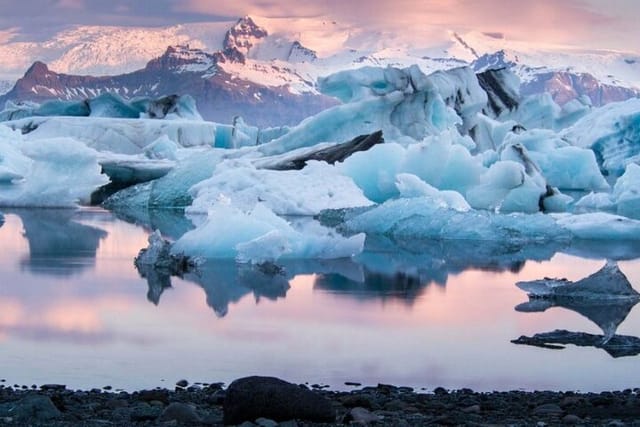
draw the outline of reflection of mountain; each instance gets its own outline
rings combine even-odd
[[[25,269],[34,273],[61,276],[69,276],[94,266],[97,249],[101,239],[105,238],[107,234],[104,230],[82,224],[75,221],[75,210],[16,210],[14,213],[19,216],[24,228],[24,235],[28,241],[29,247],[29,257],[21,260],[21,266]]]
[[[628,336],[615,335],[619,325],[625,320],[632,309],[640,300],[640,296],[634,290],[626,277],[619,269],[616,263],[608,262],[601,270],[574,283],[566,280],[548,279],[517,283],[518,287],[528,292],[530,301],[516,306],[516,310],[522,312],[543,312],[552,307],[559,307],[576,312],[590,320],[601,328],[605,335],[596,335],[558,330],[552,332],[536,334],[532,337],[522,336],[512,342],[518,344],[525,344],[548,348],[563,348],[557,344],[573,344],[579,346],[591,346],[603,349],[614,357],[640,354],[640,338]]]

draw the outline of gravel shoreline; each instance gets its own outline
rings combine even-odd
[[[252,377],[241,387],[238,380],[226,388],[221,384],[189,384],[185,381],[179,382],[173,390],[163,389],[145,390],[134,392],[114,392],[102,389],[83,391],[68,390],[64,385],[44,385],[35,389],[0,385],[0,425],[13,426],[101,426],[221,426],[225,424],[272,427],[363,425],[398,426],[468,425],[473,426],[504,425],[522,425],[543,426],[547,425],[640,426],[640,388],[614,392],[587,393],[542,391],[530,392],[517,391],[481,393],[466,389],[451,391],[439,388],[429,392],[417,392],[410,388],[381,384],[375,387],[358,388],[351,391],[336,391],[289,384],[280,380],[263,377]],[[240,414],[260,413],[259,402],[281,411],[298,410],[288,407],[304,400],[303,416],[285,420],[288,415],[271,411],[267,416],[247,415],[251,420],[229,423],[234,404]],[[317,403],[332,416],[328,419],[314,419],[308,409]],[[260,395],[262,386],[267,387],[268,398]],[[277,402],[268,400],[279,393],[282,400]]]

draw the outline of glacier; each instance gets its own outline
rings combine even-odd
[[[149,208],[183,209],[188,226],[181,226],[162,253],[191,258],[234,259],[240,263],[259,264],[306,258],[350,258],[363,253],[366,241],[382,238],[396,243],[413,240],[479,241],[510,245],[577,244],[581,241],[640,242],[640,119],[640,101],[632,100],[595,109],[586,97],[558,106],[549,95],[521,96],[518,79],[506,69],[485,70],[477,75],[467,66],[425,75],[416,65],[407,68],[369,67],[341,72],[319,79],[318,90],[342,102],[291,127],[260,129],[236,116],[230,124],[204,122],[188,98],[133,101],[104,96],[81,104],[58,103],[9,107],[12,120],[0,122],[0,206],[72,206],[105,200],[103,206],[131,218],[141,218]],[[296,217],[318,217],[300,227]],[[376,142],[349,150],[368,138]],[[158,245],[160,235],[150,245]]]

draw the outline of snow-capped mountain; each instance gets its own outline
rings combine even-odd
[[[468,64],[477,71],[508,66],[521,78],[523,95],[549,90],[560,105],[582,95],[588,95],[596,106],[637,96],[640,85],[640,56],[626,53],[603,51],[578,51],[565,46],[531,46],[507,40],[502,35],[493,33],[441,34],[424,45],[409,42],[400,35],[381,34],[320,19],[279,19],[253,18],[247,16],[235,22],[188,24],[164,28],[77,27],[60,33],[49,41],[38,44],[11,41],[0,46],[0,54],[11,59],[0,65],[0,77],[28,67],[32,60],[41,58],[0,101],[43,101],[49,99],[81,99],[105,92],[113,92],[125,97],[166,95],[171,93],[192,94],[206,119],[230,121],[229,115],[243,114],[254,124],[267,124],[277,117],[280,123],[293,123],[327,105],[329,100],[318,93],[315,85],[319,78],[342,70],[371,66],[407,67],[416,64],[426,73]],[[83,77],[78,74],[114,74],[110,77]]]
[[[600,106],[612,102],[622,101],[634,97],[640,96],[640,90],[633,87],[622,86],[611,83],[606,83],[587,72],[572,71],[568,68],[556,69],[544,67],[532,68],[531,66],[517,63],[518,58],[510,58],[503,49],[492,54],[486,54],[481,56],[472,63],[473,70],[480,72],[488,69],[509,68],[521,77],[522,83],[520,91],[523,96],[545,92],[549,92],[559,105],[563,105],[572,100],[585,95],[589,97],[593,105]]]
[[[0,98],[0,104],[10,100],[43,102],[51,99],[78,100],[94,97],[107,92],[117,94],[125,98],[145,96],[157,97],[168,94],[189,94],[193,96],[204,118],[229,124],[236,115],[249,116],[251,123],[263,126],[274,124],[293,124],[337,102],[333,99],[314,93],[293,93],[284,85],[267,85],[240,78],[225,71],[222,65],[233,62],[220,51],[212,54],[185,46],[168,47],[162,56],[152,60],[141,70],[120,75],[99,77],[70,75],[53,72],[42,62],[35,62],[9,92]]]

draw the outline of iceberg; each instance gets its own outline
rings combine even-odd
[[[176,95],[171,95],[155,99],[147,98],[136,98],[132,100],[126,100],[114,93],[104,93],[96,97],[78,101],[66,101],[56,100],[48,101],[40,105],[33,103],[26,103],[17,105],[10,102],[0,114],[0,122],[30,117],[62,116],[79,117],[125,118],[132,119],[142,118],[161,119],[172,119],[203,120],[196,107],[195,100],[189,95],[180,96]]]
[[[298,231],[285,219],[278,216],[263,203],[259,203],[247,212],[236,207],[228,200],[222,198],[216,204],[210,207],[206,218],[203,223],[193,230],[188,232],[173,244],[172,253],[182,253],[191,257],[200,257],[209,259],[229,258],[244,263],[260,264],[267,262],[274,262],[281,258],[297,259],[314,258],[322,259],[349,258],[361,252],[364,244],[365,234],[359,234],[346,238],[318,224],[306,227],[304,231]]]
[[[249,162],[238,160],[227,160],[218,165],[212,177],[193,186],[190,190],[194,200],[186,211],[191,214],[197,213],[206,214],[211,206],[217,203],[221,195],[230,200],[232,205],[244,211],[250,211],[256,204],[260,203],[279,215],[314,215],[327,208],[334,209],[363,206],[368,206],[373,203],[364,196],[362,191],[350,178],[339,173],[336,168],[323,162],[311,161],[301,170],[276,171],[265,169],[257,169]]]
[[[525,291],[531,298],[560,299],[629,299],[637,301],[640,300],[640,294],[634,290],[629,281],[619,268],[616,262],[608,261],[599,271],[587,277],[576,282],[567,281],[566,279],[547,279],[524,282],[519,282],[515,285]]]
[[[73,207],[80,203],[89,203],[92,193],[98,188],[108,183],[109,179],[101,171],[96,152],[75,140],[70,138],[57,138],[34,141],[24,141],[19,132],[12,131],[0,124],[0,206],[11,207]]]
[[[347,233],[364,233],[388,236],[396,241],[418,239],[466,240],[479,241],[501,241],[515,244],[557,241],[569,242],[575,239],[633,241],[640,241],[640,221],[602,212],[581,214],[546,214],[538,213],[530,214],[518,213],[502,214],[484,210],[474,210],[463,212],[453,209],[438,207],[429,196],[389,200],[364,212],[356,212],[353,216],[347,215],[337,227]]]
[[[615,176],[619,176],[624,172],[627,164],[640,161],[640,99],[636,98],[621,102],[608,104],[595,110],[583,117],[572,126],[561,132],[560,136],[568,141],[573,145],[593,150],[603,172]]]
[[[106,151],[122,154],[142,154],[146,148],[157,142],[159,138],[167,138],[180,147],[212,146],[215,140],[216,130],[216,124],[202,121],[182,120],[168,120],[105,118],[64,117],[34,117],[3,123],[8,127],[22,132],[27,140],[37,140],[61,137],[71,137],[98,151]]]
[[[560,307],[577,312],[595,323],[604,332],[603,336],[557,330],[549,333],[537,334],[532,337],[523,336],[511,342],[550,348],[562,348],[556,344],[569,344],[602,348],[614,357],[633,355],[640,353],[640,338],[616,335],[619,325],[625,320],[632,309],[640,300],[640,294],[633,289],[629,281],[619,268],[616,262],[609,261],[597,272],[576,282],[572,282],[565,279],[545,279],[526,282],[517,282],[517,286],[528,294],[530,299],[528,303],[518,305],[515,310],[525,312],[542,312],[552,307]]]
[[[298,148],[323,142],[348,140],[357,135],[368,134],[381,129],[387,138],[396,142],[413,143],[461,124],[464,133],[475,114],[483,108],[487,101],[486,93],[481,89],[472,70],[464,67],[425,76],[416,65],[405,69],[366,67],[356,70],[341,71],[318,81],[319,90],[329,96],[338,97],[344,104],[333,107],[303,121],[282,136],[260,146],[259,151],[266,155],[280,154]]]

